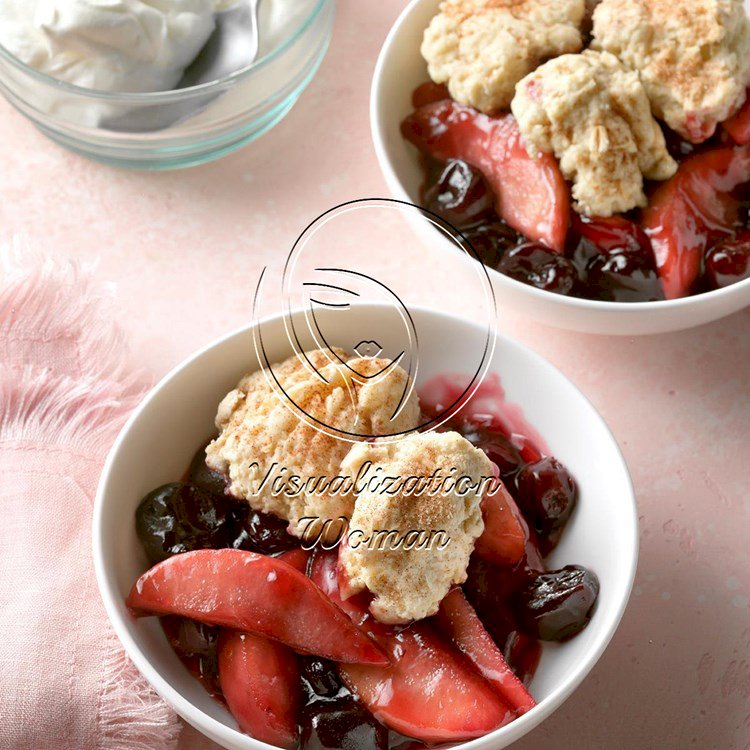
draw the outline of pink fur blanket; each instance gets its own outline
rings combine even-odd
[[[123,338],[108,319],[106,292],[91,282],[90,274],[71,264],[46,261],[7,248],[0,251],[0,607],[0,748],[11,750],[170,750],[177,745],[180,725],[175,715],[156,695],[125,656],[107,620],[95,583],[90,550],[90,518],[97,479],[106,453],[124,419],[144,391],[142,382],[125,372]]]

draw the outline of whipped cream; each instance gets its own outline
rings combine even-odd
[[[110,92],[141,93],[174,89],[188,67],[200,53],[216,26],[215,14],[234,6],[240,0],[1,0],[0,5],[0,45],[29,66],[47,75],[81,87]],[[274,51],[301,25],[314,6],[314,0],[262,0],[259,11],[259,57]]]
[[[168,90],[175,87],[189,64],[195,59],[215,28],[216,0],[4,0],[0,5],[0,44],[25,63],[41,72],[63,81],[87,88],[112,92],[143,92]]]
[[[234,57],[243,68],[247,58],[237,46],[245,46],[242,33],[226,33],[234,23],[245,23],[241,16],[218,16],[244,0],[0,0],[0,47],[43,74],[80,87],[110,93],[142,93],[174,90],[183,85],[183,78],[194,62],[198,62],[205,47],[222,21],[223,58]],[[71,125],[129,132],[142,132],[201,127],[211,128],[257,106],[263,107],[267,99],[286,86],[300,64],[300,46],[291,45],[289,50],[268,60],[261,75],[241,78],[219,96],[212,95],[186,102],[139,110],[120,104],[85,102],[60,88],[42,87],[31,93],[36,108],[49,116],[62,117]],[[259,58],[269,57],[298,32],[317,4],[317,0],[262,0],[259,9]]]

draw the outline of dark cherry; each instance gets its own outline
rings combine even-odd
[[[530,575],[524,564],[512,569],[493,565],[474,557],[470,561],[467,580],[463,588],[468,599],[477,612],[485,627],[500,648],[504,649],[510,635],[519,628],[513,609],[513,597],[519,594],[530,580]]]
[[[636,302],[659,301],[665,299],[658,276],[649,259],[627,252],[611,252],[594,257],[588,267],[588,276],[587,297],[605,301],[624,302]]]
[[[497,266],[497,270],[506,275],[517,280],[543,290],[564,295],[571,295],[578,288],[578,273],[572,262],[567,258],[551,250],[541,243],[529,242],[510,249]]]
[[[436,747],[427,745],[419,741],[400,736],[393,732],[391,732],[390,745],[391,750],[424,750],[429,747]]]
[[[343,684],[333,663],[316,657],[307,657],[302,660],[301,671],[302,683],[307,700],[301,716],[301,748],[348,750],[385,750],[388,746],[388,732],[350,692]]]
[[[486,265],[492,268],[496,268],[504,256],[513,248],[524,242],[524,237],[498,218],[491,221],[483,221],[463,228],[462,232],[473,248],[480,260]]]
[[[136,512],[136,530],[142,545],[152,563],[158,562],[176,554],[193,550],[228,546],[228,537],[233,519],[232,512],[235,502],[226,496],[212,494],[191,484],[179,482],[164,485],[151,492],[143,499]]]
[[[210,694],[218,697],[221,693],[218,671],[218,657],[217,646],[219,629],[179,617],[170,616],[161,618],[162,627],[171,646],[190,672],[201,681]]]
[[[698,146],[686,140],[674,131],[663,125],[662,129],[664,133],[667,149],[670,154],[676,161],[680,162],[695,152]]]
[[[579,217],[574,218],[572,237],[579,237],[572,253],[573,260],[582,278],[586,279],[585,287],[580,292],[589,299],[598,299],[610,302],[650,302],[665,299],[654,264],[654,256],[649,239],[639,226],[621,216],[614,216],[606,219],[587,219]]]
[[[233,509],[233,522],[234,534],[229,546],[268,555],[274,555],[300,546],[299,540],[287,533],[288,522],[271,515],[253,511],[248,505],[243,504]]]
[[[579,238],[572,255],[573,261],[586,281],[585,289],[581,290],[584,297],[606,301],[629,302],[658,301],[664,299],[662,288],[655,268],[652,248],[646,235],[636,224],[622,217],[612,217],[604,219],[574,219],[574,237],[577,232]]]
[[[162,620],[162,625],[173,648],[184,656],[210,656],[216,651],[219,628],[206,625],[189,619],[173,616],[164,616]]]
[[[463,161],[455,160],[447,163],[435,183],[425,190],[423,198],[423,206],[443,217],[446,221],[455,226],[461,227],[491,216],[494,212],[494,198],[481,174]]]
[[[350,694],[327,701],[316,701],[305,706],[301,713],[301,749],[306,750],[388,750],[388,730],[373,717],[354,696]]]
[[[590,621],[599,591],[599,581],[594,573],[580,566],[567,566],[559,570],[535,574],[516,596],[516,613],[522,628],[526,633],[544,641],[565,641],[582,631]]]
[[[537,669],[541,655],[541,646],[537,639],[519,631],[514,631],[509,634],[504,647],[504,656],[506,661],[520,680],[528,686]]]
[[[745,279],[750,278],[750,230],[744,230],[733,237],[717,244],[708,251],[705,262],[707,278],[712,288],[724,288]]]
[[[210,695],[216,698],[223,698],[220,681],[218,659],[218,652],[215,652],[208,656],[199,656],[195,657],[195,668],[192,670],[197,679],[201,682]]]
[[[576,504],[578,493],[576,482],[562,464],[553,457],[545,457],[535,462],[524,466],[518,473],[515,479],[516,489],[514,496],[525,517],[538,534],[542,554],[546,555],[556,546],[564,527]]]
[[[329,700],[348,693],[348,691],[341,682],[334,663],[323,659],[313,657],[301,658],[301,673],[303,687],[309,701],[322,699]]]
[[[422,204],[460,228],[484,264],[512,278],[546,291],[590,299],[626,303],[664,300],[664,293],[655,268],[652,248],[647,237],[637,225],[638,212],[609,218],[581,219],[575,212],[565,255],[556,254],[542,244],[528,241],[499,219],[495,210],[492,192],[479,172],[461,161],[442,162],[420,155],[425,179],[422,194]],[[720,250],[706,255],[706,273],[692,289],[695,294],[729,285],[750,275],[750,264],[742,250],[733,248],[726,253]],[[699,152],[731,143],[728,134],[721,129],[704,143],[695,146],[664,126],[667,148],[678,162]],[[728,228],[717,229],[710,235],[710,243],[724,243],[729,233],[750,223],[750,183],[744,183],[731,192],[740,205],[739,219]],[[414,91],[413,102],[416,108],[451,98],[445,86],[427,82]],[[415,122],[401,127],[405,138],[412,139]],[[424,127],[441,128],[440,117],[436,114]]]
[[[698,144],[693,143],[685,139],[680,135],[663,124],[662,129],[664,133],[667,149],[670,154],[678,163],[699,151],[703,151],[725,145],[732,145],[733,141],[727,132],[722,128],[718,128],[714,134],[702,143]]]
[[[523,459],[519,450],[508,437],[497,431],[469,422],[463,422],[458,425],[451,426],[476,447],[484,451],[487,455],[499,468],[501,477],[505,480],[514,476],[523,464]]]
[[[249,507],[245,502],[230,498],[231,507],[227,523],[227,537],[223,546],[227,546],[272,555],[298,547],[300,543],[287,533],[287,522],[273,516],[253,511]],[[226,482],[223,476],[209,469],[205,462],[205,445],[194,456],[188,472],[188,482],[223,497],[226,487]]]
[[[637,253],[642,253],[647,256],[653,254],[650,241],[643,230],[635,223],[621,216],[616,216],[604,218],[593,218],[583,217],[576,214],[573,218],[573,233],[588,240],[600,250],[604,252],[627,251]]]
[[[224,495],[226,487],[226,480],[222,475],[212,470],[206,465],[205,458],[205,445],[196,452],[193,458],[188,471],[187,482],[196,486],[208,492],[219,495]]]

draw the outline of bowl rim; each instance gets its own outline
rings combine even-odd
[[[676,299],[645,302],[626,302],[606,301],[560,295],[533,287],[503,274],[491,267],[487,267],[492,279],[524,293],[537,300],[549,302],[551,297],[560,304],[584,311],[615,312],[636,315],[648,311],[673,311],[688,307],[694,308],[699,305],[711,305],[720,298],[739,296],[742,289],[750,293],[750,277],[726,287]],[[370,92],[370,123],[371,135],[379,165],[391,190],[395,192],[400,199],[412,202],[413,198],[406,190],[388,154],[387,139],[381,119],[380,102],[384,95],[382,80],[390,51],[394,46],[402,27],[417,7],[435,0],[410,0],[392,25],[382,45],[374,69]]]
[[[284,317],[284,313],[265,317],[254,323],[244,325],[203,346],[171,369],[145,396],[122,427],[109,452],[101,473],[94,502],[92,525],[92,553],[97,584],[109,621],[128,655],[155,690],[188,722],[218,741],[236,743],[238,736],[246,743],[247,748],[277,749],[222,723],[193,704],[169,683],[151,663],[128,631],[122,609],[115,603],[120,599],[105,563],[104,549],[107,541],[102,536],[102,522],[111,472],[118,459],[120,450],[133,425],[150,406],[161,390],[210,351],[223,346],[232,339],[247,335],[258,326],[273,323]],[[602,630],[586,655],[554,689],[532,710],[507,725],[476,739],[454,745],[462,750],[481,750],[501,737],[513,742],[526,734],[552,714],[578,687],[597,663],[617,630],[630,598],[637,568],[639,549],[638,512],[636,497],[628,467],[619,444],[604,419],[585,394],[555,366],[531,348],[497,331],[494,335],[513,351],[529,359],[534,367],[560,379],[580,397],[597,427],[608,440],[620,469],[623,496],[631,522],[622,531],[628,552],[619,598],[603,616],[605,620]],[[415,305],[413,311],[430,317],[438,323],[442,320],[480,329],[480,325],[470,320],[428,307]],[[386,304],[369,303],[356,305],[361,308],[389,308]],[[287,314],[304,314],[304,310],[294,309]]]
[[[269,53],[229,75],[214,81],[179,89],[150,92],[132,92],[104,91],[76,85],[41,72],[21,60],[0,43],[0,61],[5,61],[40,83],[69,94],[112,103],[139,104],[147,104],[152,105],[177,101],[195,94],[204,94],[227,86],[238,80],[251,76],[254,72],[267,66],[299,40],[322,12],[326,6],[335,6],[335,0],[316,0],[314,7],[290,35]]]

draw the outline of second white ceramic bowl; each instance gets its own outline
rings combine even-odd
[[[132,583],[149,566],[135,534],[134,514],[141,498],[152,488],[181,477],[195,451],[214,433],[213,420],[218,402],[246,372],[259,369],[251,326],[213,343],[180,365],[159,383],[132,416],[114,444],[103,471],[95,503],[93,530],[94,560],[99,587],[109,616],[129,656],[157,691],[185,719],[209,737],[230,750],[261,750],[269,747],[238,731],[234,719],[187,671],[168,644],[156,618],[134,620],[123,603]],[[465,749],[500,750],[524,735],[553,712],[573,692],[601,656],[621,618],[629,596],[636,567],[638,542],[636,505],[627,469],[613,436],[591,404],[558,370],[530,350],[499,336],[488,371],[501,377],[509,401],[518,404],[533,427],[545,438],[553,454],[567,466],[580,485],[580,500],[560,545],[551,557],[551,565],[582,564],[596,572],[602,585],[598,604],[588,628],[568,643],[546,646],[531,689],[539,705],[515,722],[484,737],[458,746]],[[486,345],[487,329],[440,313],[415,308],[411,311],[420,341],[420,383],[439,373],[456,372]],[[332,344],[352,349],[360,342],[362,331],[377,329],[380,345],[398,344],[400,333],[387,306],[358,305],[337,320]],[[292,354],[281,317],[263,323],[263,340],[271,361],[278,361]],[[339,312],[322,309],[320,321]]]
[[[625,304],[578,299],[542,291],[489,270],[500,308],[515,311],[552,326],[590,333],[621,335],[638,335],[670,332],[693,327],[719,319],[750,305],[750,279],[724,289],[673,301]],[[428,80],[426,65],[419,51],[424,30],[438,10],[440,0],[412,0],[393,26],[382,48],[375,70],[371,94],[371,130],[377,157],[390,190],[397,199],[419,204],[419,190],[423,177],[416,149],[404,140],[400,133],[400,122],[412,111],[411,94],[418,85]],[[428,252],[440,253],[453,250],[451,243],[431,225],[426,222],[417,227]]]

